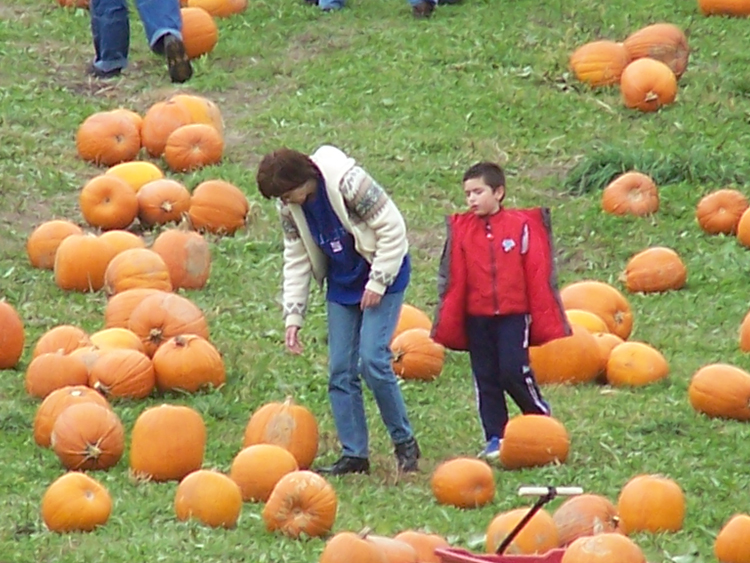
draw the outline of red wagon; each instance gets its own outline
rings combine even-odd
[[[539,498],[529,511],[501,543],[498,547],[496,554],[476,554],[459,548],[436,548],[435,553],[440,557],[441,563],[561,563],[565,550],[564,548],[552,549],[543,554],[527,555],[509,555],[503,554],[515,537],[539,510],[547,503],[558,496],[570,496],[582,494],[583,490],[579,487],[548,487],[521,487],[517,493],[522,496],[539,496]]]

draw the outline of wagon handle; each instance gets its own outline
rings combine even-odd
[[[569,496],[582,494],[583,490],[581,487],[564,487],[542,486],[525,486],[519,488],[518,493],[521,496],[539,496],[539,498],[523,518],[518,523],[499,545],[495,554],[503,554],[508,547],[522,529],[545,504],[559,495],[564,496]]]

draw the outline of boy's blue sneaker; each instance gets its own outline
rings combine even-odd
[[[480,453],[478,457],[485,460],[489,462],[495,461],[499,459],[500,446],[502,441],[499,437],[495,436],[491,436],[486,445],[485,449]]]

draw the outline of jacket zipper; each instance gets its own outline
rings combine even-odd
[[[497,292],[497,267],[496,252],[492,230],[489,220],[486,220],[485,226],[486,234],[490,247],[492,283],[492,291],[496,315],[500,315],[500,310]]]

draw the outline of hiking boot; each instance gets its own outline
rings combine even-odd
[[[431,17],[436,5],[435,1],[424,0],[417,4],[412,7],[412,12],[414,17],[420,19],[425,19]]]
[[[499,437],[495,436],[491,436],[487,443],[485,448],[477,457],[491,463],[499,460],[500,448],[502,441]]]
[[[120,76],[122,72],[122,68],[116,68],[108,71],[104,71],[100,70],[95,67],[94,63],[90,63],[86,70],[87,74],[99,79],[107,79],[114,78]]]
[[[360,473],[369,474],[370,470],[369,460],[366,458],[361,458],[346,456],[341,456],[333,465],[326,467],[322,467],[315,470],[318,474],[335,476],[353,473]]]
[[[170,79],[174,83],[181,83],[185,82],[191,78],[193,72],[191,64],[186,52],[185,46],[182,40],[173,34],[168,34],[164,36],[163,45],[163,49],[167,62]]]
[[[395,454],[397,458],[399,471],[404,472],[413,472],[418,471],[418,459],[422,456],[416,439],[413,437],[403,443],[395,445]]]

